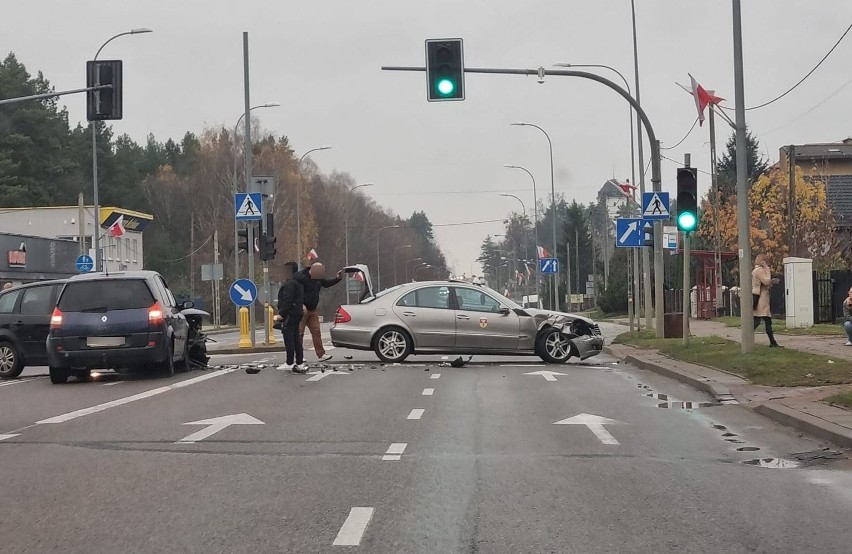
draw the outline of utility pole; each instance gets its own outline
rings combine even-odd
[[[572,299],[572,290],[571,267],[571,246],[570,241],[566,240],[566,271],[568,306],[568,310],[569,312],[573,310]]]
[[[741,334],[741,353],[748,354],[753,352],[754,344],[753,313],[751,295],[751,263],[750,222],[748,200],[747,160],[743,57],[741,9],[741,0],[732,0],[733,16],[733,37],[736,125],[737,206],[738,220],[738,246],[739,268]]]
[[[788,212],[790,235],[790,240],[788,244],[790,245],[789,256],[798,256],[797,241],[797,230],[796,219],[797,207],[795,191],[796,187],[796,159],[795,146],[791,144],[788,150],[788,159],[789,183],[788,190],[789,194],[788,207]]]
[[[721,200],[717,175],[716,139],[715,130],[715,106],[711,103],[709,106],[709,121],[710,143],[711,167],[711,188],[713,196],[712,202],[714,215],[714,271],[715,275],[714,279],[716,303],[716,313],[717,317],[723,315],[724,300],[722,292],[721,240],[720,219],[719,211],[721,206]]]
[[[220,300],[219,296],[220,292],[220,279],[213,278],[213,285],[214,283],[213,298],[213,322],[214,328],[219,328],[221,324],[220,321]],[[214,268],[219,264],[219,253],[218,230],[214,230],[213,245],[214,253],[213,260]]]
[[[249,73],[249,53],[248,32],[243,32],[244,83],[245,119],[244,149],[245,161],[245,192],[256,192],[251,190],[252,170],[250,96]],[[247,226],[248,257],[248,278],[254,282],[255,277],[254,254],[254,225],[250,221]],[[249,325],[251,346],[255,348],[255,302],[249,306]]]
[[[83,255],[87,254],[86,243],[86,220],[85,213],[84,196],[81,191],[78,195],[78,226],[79,234],[80,254]]]
[[[689,317],[691,312],[690,305],[690,290],[691,286],[690,281],[690,233],[684,230],[682,234],[683,242],[683,279],[682,304],[683,308],[682,321],[683,345],[689,346]],[[691,165],[691,154],[685,152],[684,157],[684,167],[689,168]]]
[[[582,290],[580,275],[579,251],[578,232],[578,228],[579,227],[575,226],[575,256],[576,266],[575,270],[576,274],[576,283],[578,287]],[[569,287],[569,295],[571,291]]]

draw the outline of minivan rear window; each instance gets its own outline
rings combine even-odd
[[[154,299],[144,279],[112,279],[76,282],[70,282],[65,286],[57,307],[64,312],[104,312],[112,310],[121,310],[147,308],[154,304]]]

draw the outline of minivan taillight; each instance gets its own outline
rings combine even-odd
[[[163,322],[164,320],[163,312],[161,306],[157,300],[149,309],[148,315],[149,319],[149,325],[159,324]]]
[[[335,324],[342,323],[346,323],[351,321],[351,317],[348,313],[343,307],[339,307],[335,315]]]
[[[50,325],[50,329],[60,329],[62,322],[62,312],[57,308],[55,308],[51,316]]]

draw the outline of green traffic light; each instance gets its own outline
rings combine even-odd
[[[697,223],[697,219],[695,214],[690,212],[683,212],[678,215],[678,226],[682,231],[689,232],[693,231],[695,228]]]
[[[452,94],[455,89],[455,85],[452,80],[445,78],[438,81],[437,85],[437,89],[440,94],[444,96],[448,96]]]

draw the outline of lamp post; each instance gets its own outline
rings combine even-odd
[[[239,126],[245,116],[245,112],[243,112],[238,119],[234,127],[234,157],[232,181],[232,192],[235,196],[238,192],[237,171],[237,157],[236,138]],[[238,223],[235,217],[234,224],[234,280],[239,279],[239,246]],[[277,107],[281,104],[273,102],[259,105],[250,108],[250,112],[256,109]],[[252,245],[249,245],[249,255],[254,255],[251,251]]]
[[[297,263],[301,264],[302,257],[304,253],[302,249],[301,220],[301,212],[300,208],[301,202],[301,184],[302,180],[301,169],[301,165],[304,158],[312,152],[331,149],[333,146],[326,145],[310,149],[303,154],[299,159],[297,163],[297,169],[299,172],[299,178],[296,189],[296,212],[297,234]]]
[[[409,264],[412,262],[416,262],[421,261],[422,263],[422,257],[418,257],[409,260],[405,262],[405,278],[406,282],[409,282]]]
[[[349,204],[349,200],[347,197],[344,201],[345,223],[344,235],[345,239],[345,264],[348,268],[349,264],[349,212],[348,208]],[[371,183],[366,183],[353,186],[353,187],[347,191],[352,195],[359,188],[374,185]],[[346,292],[347,304],[349,303],[350,295],[347,280],[346,285]]]
[[[394,272],[394,285],[398,285],[397,272],[397,259],[398,251],[404,249],[412,248],[411,244],[406,245],[394,248],[393,260]]]
[[[420,264],[414,269],[413,276],[416,281],[417,276],[417,272],[422,269],[427,269],[433,267],[429,264]]]
[[[93,247],[95,255],[95,271],[98,272],[102,270],[102,259],[100,247],[100,219],[99,215],[100,207],[98,179],[97,144],[97,126],[95,121],[91,121],[92,147],[93,196],[94,212]],[[136,28],[114,35],[103,43],[95,54],[94,61],[97,61],[99,55],[105,46],[113,40],[122,36],[149,33],[154,31],[149,28]],[[99,73],[96,67],[95,72],[95,86],[99,85]],[[80,222],[82,226],[86,222]]]
[[[505,168],[516,169],[522,170],[528,174],[532,181],[533,186],[534,204],[534,217],[533,226],[536,254],[535,258],[538,259],[537,253],[538,251],[538,231],[537,227],[538,221],[536,184],[535,179],[531,172],[526,167],[515,165],[504,165]],[[536,280],[536,295],[540,294],[539,271],[539,267],[534,268]]]
[[[524,216],[524,221],[526,221],[526,210],[525,205],[521,199],[517,196],[512,194],[506,193],[501,193],[500,196],[513,198],[519,201],[522,207],[523,212]],[[525,262],[524,263],[526,270],[526,261],[528,256],[527,244],[528,242],[525,237],[524,242],[524,249],[523,254]],[[517,244],[515,243],[513,249],[515,253],[515,259],[517,259]],[[515,264],[515,268],[517,272],[517,267]],[[525,232],[527,230],[524,228]]]
[[[376,244],[377,260],[377,288],[376,292],[381,291],[381,276],[380,253],[380,237],[381,231],[388,229],[397,229],[402,227],[399,225],[394,225],[390,226],[381,227],[377,232]]]
[[[547,132],[539,126],[531,123],[523,122],[515,122],[510,125],[521,126],[528,126],[533,127],[541,131],[547,139],[549,147],[550,157],[551,183],[552,238],[552,255],[556,256],[557,249],[556,218],[557,217],[555,199],[555,185],[554,178],[553,155],[552,142]],[[553,300],[552,309],[559,310],[559,277],[558,273],[554,275]]]
[[[633,320],[635,316],[637,325],[639,324],[640,314],[639,306],[640,290],[640,278],[639,257],[635,249],[631,249],[631,256],[633,260],[633,281],[634,293],[631,295],[633,299],[633,305],[630,314],[631,323],[630,324],[631,332],[633,329]],[[628,104],[628,109],[630,133],[631,171],[631,185],[636,186],[636,162],[635,155],[633,107]],[[590,68],[598,68],[610,70],[620,77],[624,84],[628,94],[632,95],[632,90],[625,76],[618,70],[613,67],[603,64],[583,64],[557,63],[556,66],[569,68],[573,67]],[[645,299],[646,303],[646,310],[651,301],[650,297]],[[640,169],[644,172],[644,167]],[[635,197],[633,199],[635,203]]]

